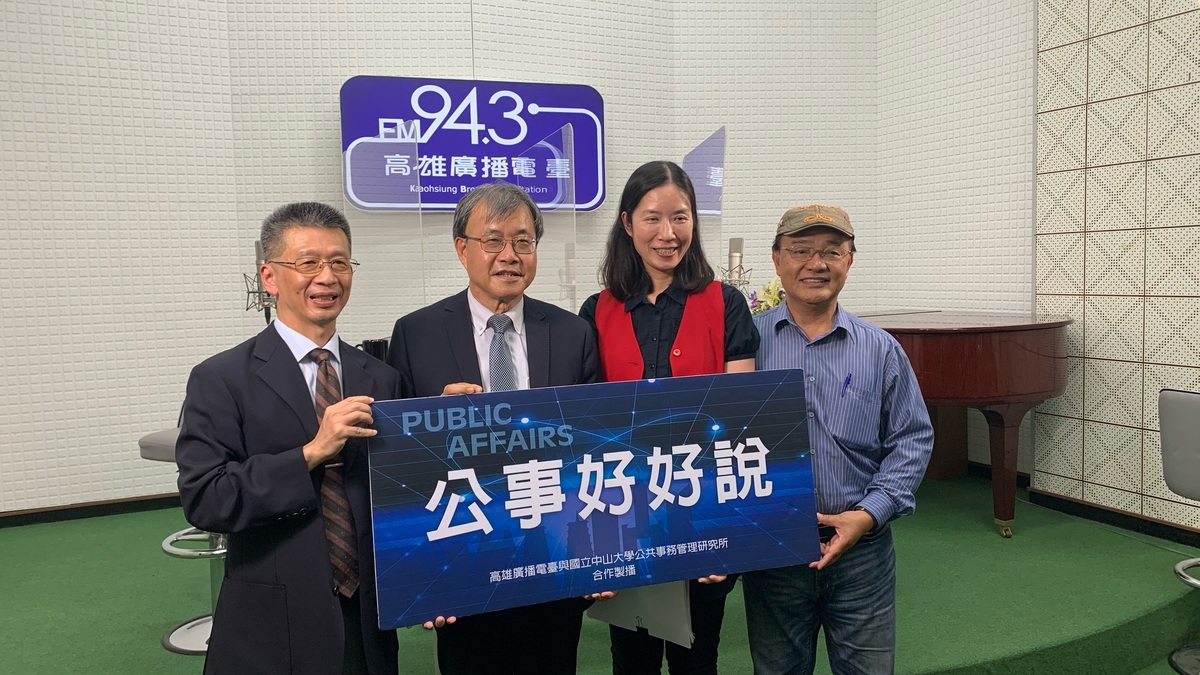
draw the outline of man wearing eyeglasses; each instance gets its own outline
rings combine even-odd
[[[402,397],[465,394],[595,382],[597,374],[597,349],[590,326],[575,314],[523,295],[533,281],[537,266],[537,244],[544,234],[541,212],[524,190],[512,184],[499,182],[478,187],[459,200],[453,218],[453,241],[458,258],[468,275],[466,290],[398,319],[392,335],[387,360],[399,372]],[[475,675],[574,674],[583,612],[590,603],[582,599],[568,599],[454,619],[439,617],[426,623],[426,628],[437,628],[438,663],[443,675]]]
[[[348,222],[340,211],[320,203],[294,203],[279,208],[264,220],[260,234],[266,259],[259,270],[264,288],[276,299],[277,319],[257,336],[196,366],[190,375],[176,454],[181,499],[187,520],[200,529],[228,534],[225,577],[215,611],[204,671],[208,675],[252,673],[397,674],[397,637],[394,631],[378,631],[365,439],[373,435],[370,402],[396,397],[399,377],[391,367],[338,339],[336,320],[349,299],[354,271]]]
[[[821,538],[821,558],[811,564],[746,573],[743,577],[748,630],[755,675],[814,672],[817,631],[823,627],[832,673],[891,673],[894,669],[895,633],[895,561],[889,521],[914,511],[914,492],[926,468],[932,448],[932,427],[911,366],[899,344],[888,333],[846,312],[837,302],[855,256],[855,233],[845,210],[815,203],[788,210],[779,221],[771,255],[785,293],[785,302],[754,318],[762,339],[755,369],[802,368],[805,372],[806,410]]]

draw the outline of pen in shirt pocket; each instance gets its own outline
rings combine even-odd
[[[852,373],[848,373],[844,380],[843,385],[841,392],[841,396],[843,399],[850,384],[852,377]]]

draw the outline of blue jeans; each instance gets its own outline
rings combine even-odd
[[[834,563],[819,572],[804,565],[751,572],[742,575],[749,641],[755,675],[810,675],[814,671],[818,632],[823,626],[832,672],[836,675],[864,674],[869,675],[894,673],[895,631],[895,557],[890,526],[879,532],[868,533]]]

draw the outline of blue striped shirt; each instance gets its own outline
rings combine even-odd
[[[785,303],[754,317],[762,341],[755,361],[758,370],[800,368],[805,371],[805,391],[817,508],[820,513],[836,514],[862,505],[880,525],[894,518],[912,513],[915,506],[914,492],[924,474],[932,449],[933,429],[910,362],[897,341],[885,331],[837,307],[832,330],[810,341],[792,318]]]

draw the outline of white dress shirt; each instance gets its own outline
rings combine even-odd
[[[505,313],[512,321],[513,327],[504,337],[515,367],[517,389],[529,389],[529,371],[526,333],[524,328],[523,297]],[[471,315],[476,349],[482,381],[479,383],[487,393],[491,391],[489,350],[494,332],[487,324],[488,319],[495,314],[482,305],[468,289],[467,297]]]
[[[276,318],[273,322],[275,328],[297,361],[300,367],[315,407],[315,391],[317,372],[317,364],[309,355],[313,349],[320,347],[331,352],[330,359],[341,384],[342,380],[342,369],[340,361],[339,339],[336,332],[325,345],[317,345],[313,341],[290,328]]]

